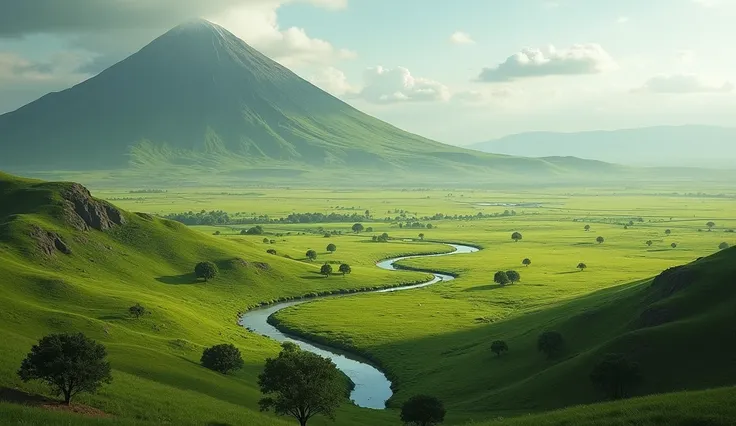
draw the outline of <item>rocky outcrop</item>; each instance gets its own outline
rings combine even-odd
[[[69,256],[72,252],[70,248],[59,235],[53,232],[43,230],[43,229],[37,226],[33,226],[31,229],[30,236],[36,241],[37,245],[41,251],[43,253],[47,256],[53,256],[58,251]]]
[[[675,293],[684,289],[697,280],[699,272],[686,266],[679,266],[665,270],[654,279],[651,286],[658,291],[658,298],[662,299],[670,296]]]
[[[125,219],[121,211],[110,204],[93,198],[90,193],[84,186],[74,183],[68,188],[61,192],[64,199],[66,220],[75,228],[79,230],[88,230],[93,229],[103,231],[107,230],[117,225],[121,225],[125,223]]]

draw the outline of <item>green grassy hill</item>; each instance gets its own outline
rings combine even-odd
[[[413,394],[428,393],[440,397],[447,405],[453,422],[485,419],[491,416],[513,416],[602,401],[606,398],[593,387],[588,374],[607,353],[620,353],[640,365],[643,381],[630,392],[633,396],[734,385],[736,381],[734,326],[736,318],[736,249],[728,249],[686,265],[666,271],[654,279],[615,286],[576,297],[564,297],[564,283],[559,283],[555,293],[533,296],[541,284],[529,279],[505,288],[481,283],[470,265],[481,265],[468,255],[446,260],[413,260],[405,263],[418,268],[437,267],[462,275],[449,288],[431,288],[416,294],[393,295],[376,304],[375,296],[369,295],[334,301],[326,300],[281,311],[276,316],[282,327],[332,343],[339,336],[337,344],[360,351],[381,361],[395,380],[398,391],[392,401],[395,406]],[[545,330],[558,330],[566,341],[565,351],[550,361],[537,351],[537,337]],[[490,352],[491,342],[497,339],[506,340],[511,350],[498,358]],[[594,286],[598,273],[570,271],[571,287],[586,276]],[[400,331],[390,325],[397,317],[403,322]],[[349,312],[362,312],[354,322],[348,319]],[[355,322],[370,323],[370,328],[356,327]],[[327,315],[338,326],[328,327]],[[464,274],[470,274],[469,282],[463,279]],[[550,301],[552,294],[560,299]]]
[[[397,275],[373,268],[373,258],[355,259],[352,276],[314,279],[320,265],[267,254],[266,247],[250,238],[209,236],[173,222],[120,210],[107,203],[93,198],[78,184],[40,182],[0,174],[0,341],[0,396],[8,388],[45,396],[47,389],[40,384],[23,384],[15,374],[23,358],[37,340],[50,332],[81,331],[108,347],[115,382],[95,395],[81,395],[77,401],[124,420],[176,424],[227,424],[278,425],[291,423],[259,412],[257,404],[260,395],[255,382],[266,358],[279,352],[277,343],[248,332],[236,324],[238,313],[261,302],[318,292],[397,284],[401,278],[410,282],[425,280],[426,274]],[[229,341],[243,352],[246,366],[234,376],[222,376],[198,366],[203,347]],[[365,424],[387,414],[346,406],[340,415],[346,424]],[[220,276],[207,284],[195,281],[192,272],[195,262],[209,260],[219,264]],[[137,303],[143,304],[152,314],[137,320],[127,316],[127,308]],[[1,404],[0,419],[20,413],[27,412]],[[412,249],[408,243],[391,247],[397,254]]]

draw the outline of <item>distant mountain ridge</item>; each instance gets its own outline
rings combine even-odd
[[[642,166],[658,166],[725,167],[736,168],[736,128],[696,125],[664,126],[602,131],[593,131],[570,133],[542,132],[533,132],[516,134],[467,146],[469,148],[485,152],[532,157],[573,156],[581,158],[623,164]]]
[[[447,176],[500,175],[517,172],[526,176],[572,173],[563,165],[542,160],[485,154],[433,141],[404,131],[365,114],[325,92],[263,55],[223,28],[203,19],[178,26],[155,40],[136,53],[92,78],[64,91],[49,94],[15,111],[0,116],[0,166],[14,170],[104,170],[136,167],[161,173],[173,167],[230,173],[299,174],[305,169],[323,171],[335,168],[387,173],[384,178],[396,173],[438,175],[438,168]]]

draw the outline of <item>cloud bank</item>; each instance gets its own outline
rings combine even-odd
[[[728,93],[734,91],[734,85],[729,82],[724,82],[720,84],[716,84],[703,80],[699,76],[692,74],[676,74],[674,75],[662,75],[653,77],[646,81],[642,87],[634,90],[636,92],[642,92],[666,94],[682,94],[705,93]]]

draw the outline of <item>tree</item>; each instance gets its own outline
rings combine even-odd
[[[258,225],[245,230],[241,230],[241,235],[260,235],[264,234],[264,232],[263,228],[259,225]]]
[[[326,263],[321,267],[320,272],[320,274],[324,275],[327,277],[328,277],[333,273],[333,269],[331,265]]]
[[[587,269],[587,265],[584,263],[582,262],[577,265],[577,269],[580,269],[581,272]]]
[[[269,239],[267,238],[263,238],[263,240],[262,240],[264,244],[268,244],[269,243]]]
[[[407,400],[402,406],[400,418],[405,425],[418,426],[432,426],[440,424],[444,421],[446,411],[441,401],[434,397],[426,395],[416,395]]]
[[[510,270],[506,272],[507,277],[512,284],[517,282],[520,281],[520,275],[517,271],[513,270]]]
[[[363,231],[364,230],[364,226],[363,225],[359,223],[355,223],[351,228],[354,233],[359,233]]]
[[[339,272],[342,273],[343,276],[351,273],[351,268],[348,264],[344,264],[344,263],[339,266]]]
[[[590,230],[591,228],[591,226],[586,224],[584,228],[584,229],[586,232]]]
[[[426,226],[426,229],[433,229],[433,225],[430,223],[429,222]]]
[[[511,237],[515,242],[519,242],[517,241],[522,240],[522,234],[518,232],[514,232]]]
[[[365,230],[365,231],[370,233],[373,232],[373,227],[367,227]]]
[[[144,315],[145,315],[146,311],[145,307],[143,307],[140,303],[136,303],[136,305],[132,306],[128,309],[129,314],[137,319]]]
[[[653,241],[652,240],[648,240],[646,243],[647,246],[651,247],[653,243]]]
[[[529,258],[525,258],[522,262],[523,265],[527,267],[532,264],[531,260]]]
[[[709,232],[713,230],[711,229],[717,225],[714,222],[710,221],[705,225],[709,228],[708,229]]]
[[[499,271],[495,273],[494,278],[494,282],[495,282],[501,286],[503,286],[509,283],[510,281],[509,277],[508,277],[506,272],[502,271]]]
[[[605,240],[602,236],[600,236],[596,238],[596,241],[599,243],[597,244],[602,244]]]
[[[546,331],[538,337],[538,350],[546,354],[549,359],[561,351],[564,345],[564,341],[562,336],[559,332],[553,331]]]
[[[384,232],[384,233],[377,237],[377,241],[382,242],[387,242],[389,238],[389,236],[388,234]]]
[[[508,350],[508,346],[506,342],[501,340],[497,340],[493,342],[492,341],[491,350],[491,351],[495,353],[499,357],[503,352],[507,352]]]
[[[347,398],[348,392],[346,380],[332,361],[310,352],[300,350],[293,344],[288,347],[284,344],[283,349],[277,358],[267,358],[263,372],[259,375],[258,382],[260,389],[265,396],[258,402],[262,411],[272,410],[278,415],[289,415],[298,420],[301,426],[306,426],[309,419],[320,414],[333,419],[336,410]]]
[[[39,380],[46,382],[57,394],[63,396],[65,405],[69,405],[72,397],[81,392],[94,392],[104,384],[112,381],[111,370],[105,347],[81,333],[62,333],[45,336],[35,345],[31,349],[22,363],[18,374],[22,381]]]
[[[638,364],[630,361],[622,354],[607,354],[602,361],[597,364],[590,374],[590,378],[594,386],[604,392],[606,396],[612,399],[618,399],[625,398],[630,388],[636,385],[641,379],[641,377]]]
[[[335,244],[330,243],[330,244],[327,245],[326,250],[331,254],[335,252],[337,248]]]
[[[195,267],[195,274],[196,278],[203,278],[206,282],[210,279],[214,279],[218,272],[217,266],[213,263],[208,261],[198,263]]]
[[[267,252],[268,254],[275,255],[277,254],[277,251],[274,249],[268,249]]]
[[[670,229],[666,229],[665,232],[665,234],[669,236],[671,234],[671,230]]]
[[[723,242],[719,245],[719,249],[722,250],[728,249],[730,247],[728,243],[724,242]]]
[[[213,235],[221,235],[221,231],[218,230],[214,232]]]
[[[673,242],[672,244],[671,242],[671,246],[674,250],[677,246],[677,243]]]
[[[310,250],[307,251],[305,255],[308,260],[313,261],[317,259],[317,254],[315,250],[310,249]]]
[[[243,367],[244,363],[239,349],[232,344],[220,344],[205,349],[200,360],[202,366],[211,370],[226,374],[239,369]]]
[[[419,233],[419,236],[418,234],[419,239],[423,241],[424,240],[425,234],[423,233]]]

